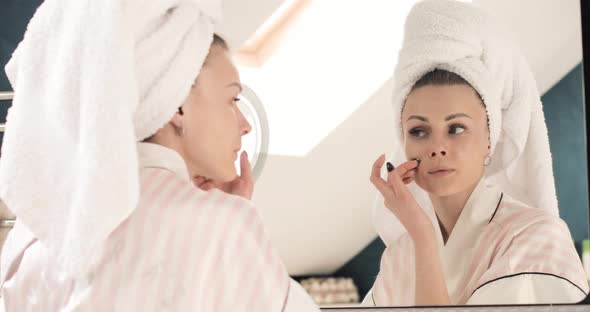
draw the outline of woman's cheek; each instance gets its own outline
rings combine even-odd
[[[404,145],[406,159],[411,159],[416,157],[420,157],[420,155],[424,154],[422,150],[424,149],[423,145],[425,145],[415,141],[411,139],[406,139],[405,142],[405,147]]]
[[[455,142],[453,149],[453,156],[455,164],[463,168],[470,170],[473,174],[478,173],[483,165],[483,160],[485,156],[481,154],[480,142],[476,142],[475,140],[467,140],[460,142]]]

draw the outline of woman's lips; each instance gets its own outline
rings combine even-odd
[[[448,175],[454,172],[455,171],[454,169],[446,168],[434,168],[430,170],[429,169],[428,174],[431,176],[439,177]]]

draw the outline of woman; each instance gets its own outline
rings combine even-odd
[[[589,292],[584,273],[566,224],[555,214],[557,207],[546,127],[534,79],[523,58],[507,41],[496,25],[482,12],[470,4],[451,1],[424,1],[414,7],[407,18],[405,37],[395,75],[394,114],[400,128],[398,136],[401,148],[394,160],[399,166],[389,165],[387,179],[381,178],[380,171],[386,161],[383,155],[373,165],[371,181],[383,196],[384,208],[378,212],[378,231],[387,246],[381,261],[381,268],[371,291],[364,300],[365,305],[439,305],[558,303],[582,301]],[[403,233],[392,231],[400,222],[404,229]]]
[[[291,280],[265,234],[263,224],[250,200],[253,187],[251,170],[245,152],[240,155],[241,175],[237,175],[234,162],[240,149],[241,137],[250,131],[250,126],[235,103],[241,91],[239,77],[224,41],[213,33],[213,24],[218,18],[219,4],[214,1],[91,1],[45,1],[32,19],[24,38],[6,68],[16,95],[9,117],[0,166],[1,196],[19,220],[9,237],[2,255],[2,297],[6,311],[318,311],[300,286]]]

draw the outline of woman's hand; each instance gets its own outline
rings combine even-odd
[[[233,181],[225,182],[217,182],[202,176],[193,177],[193,183],[198,187],[204,190],[209,190],[215,188],[219,189],[227,193],[243,197],[250,200],[252,196],[254,186],[252,170],[248,158],[247,154],[245,151],[240,154],[240,161],[241,175],[238,175]]]
[[[406,185],[414,181],[417,167],[419,163],[415,160],[406,162],[400,165],[392,171],[388,173],[387,182],[382,178],[380,173],[385,161],[385,155],[381,155],[375,162],[372,169],[370,180],[383,196],[385,206],[397,217],[408,232],[414,241],[427,237],[432,237],[433,231],[433,226],[426,214],[416,201]]]
[[[449,305],[450,301],[436,242],[434,228],[428,217],[405,185],[414,180],[416,169],[419,162],[414,160],[403,163],[388,174],[387,182],[381,178],[380,173],[386,157],[383,155],[377,159],[372,168],[371,181],[384,197],[385,206],[396,215],[408,232],[414,243],[415,275],[415,305]]]

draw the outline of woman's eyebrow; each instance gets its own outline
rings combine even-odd
[[[428,122],[428,119],[425,117],[416,115],[412,115],[408,117],[407,121],[411,120],[412,119],[416,119],[424,122]]]
[[[456,118],[463,117],[470,118],[471,120],[471,117],[464,113],[455,113],[457,114],[452,114],[446,117],[445,120],[446,121],[448,121]]]
[[[239,89],[240,93],[243,91],[242,85],[240,83],[236,82],[233,82],[227,85],[228,89],[230,87],[237,87]]]

